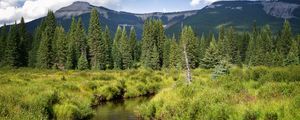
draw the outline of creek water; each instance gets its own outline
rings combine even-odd
[[[93,119],[94,120],[137,120],[138,118],[135,113],[135,110],[136,112],[138,106],[142,104],[150,101],[151,97],[138,97],[140,98],[136,98],[121,100],[117,100],[103,103],[99,105],[96,109],[96,113]]]

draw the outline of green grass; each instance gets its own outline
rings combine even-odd
[[[230,74],[222,76],[215,80],[211,79],[212,70],[198,69],[192,70],[192,76],[193,80],[191,85],[185,84],[185,75],[184,71],[172,69],[164,69],[160,71],[155,71],[143,69],[129,70],[121,71],[117,70],[101,71],[68,71],[46,70],[24,68],[18,69],[0,69],[0,119],[17,120],[30,120],[53,119],[65,120],[80,119],[89,119],[93,117],[95,113],[93,106],[97,106],[100,102],[104,102],[110,100],[131,98],[156,94],[148,103],[139,106],[135,112],[142,118],[147,119],[173,119],[178,120],[195,119],[231,119],[238,120],[242,119],[251,120],[270,120],[283,119],[292,120],[300,119],[300,73],[300,66],[271,68],[267,67],[239,68],[234,67],[230,70]]]
[[[170,82],[174,81],[166,73],[158,71],[142,70],[110,71],[64,71],[31,69],[27,68],[23,68],[19,69],[0,69],[0,119],[22,120],[27,119],[25,120],[55,119],[67,120],[70,119],[88,119],[94,116],[94,111],[91,106],[95,106],[101,102],[108,100],[117,99],[129,98],[147,95],[156,93],[160,89],[167,86]]]
[[[194,120],[210,119],[223,120],[231,119],[234,120],[239,120],[243,119],[248,120],[275,120],[279,119],[290,120],[295,120],[300,119],[299,99],[300,93],[300,82],[299,80],[300,76],[299,74],[300,66],[290,66],[292,67],[279,68],[257,67],[240,69],[242,68],[232,68],[230,74],[221,77],[217,80],[212,80],[208,77],[210,73],[199,69],[193,71],[193,83],[190,85],[185,84],[184,81],[177,81],[174,86],[161,90],[150,102],[140,106],[137,112],[142,118],[147,119]]]

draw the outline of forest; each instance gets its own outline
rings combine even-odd
[[[56,21],[54,13],[50,11],[33,33],[28,33],[23,17],[20,22],[10,26],[5,25],[1,28],[0,39],[0,119],[56,119],[60,120],[73,119],[92,119],[96,113],[94,107],[103,102],[119,99],[126,99],[144,96],[153,96],[149,102],[137,106],[134,111],[139,119],[181,119],[185,120],[214,119],[220,120],[233,119],[255,120],[259,119],[272,120],[283,119],[292,120],[300,119],[300,65],[300,35],[295,35],[287,20],[283,23],[281,31],[274,33],[271,26],[267,25],[260,27],[253,22],[252,31],[237,31],[231,26],[221,26],[217,36],[213,33],[196,35],[191,26],[183,26],[180,35],[166,35],[161,21],[156,19],[150,19],[144,22],[142,39],[138,40],[134,27],[119,27],[113,36],[108,27],[103,28],[100,24],[97,9],[92,9],[88,30],[86,32],[81,18],[73,19],[69,30],[65,30]],[[191,74],[190,82],[186,83],[187,74]]]

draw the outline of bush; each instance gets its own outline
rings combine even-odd
[[[78,118],[79,110],[75,105],[69,103],[65,103],[61,105],[60,104],[54,105],[54,114],[56,119],[61,120],[73,120]]]
[[[257,111],[253,110],[247,110],[244,115],[243,119],[246,120],[258,120],[260,115],[261,114]]]
[[[265,113],[265,120],[278,120],[278,114],[275,112],[269,112]]]

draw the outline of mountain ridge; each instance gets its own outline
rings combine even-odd
[[[217,32],[220,25],[228,26],[232,26],[242,31],[249,30],[255,20],[260,26],[267,24],[274,26],[273,32],[278,31],[286,18],[291,22],[293,28],[295,28],[294,33],[300,31],[300,26],[298,25],[300,22],[300,2],[293,0],[289,0],[285,1],[281,0],[276,0],[274,1],[221,1],[215,2],[199,10],[194,10],[174,12],[169,12],[165,13],[161,12],[157,12],[141,14],[137,14],[129,12],[112,10],[101,6],[95,6],[85,2],[78,1],[71,4],[56,11],[55,14],[58,24],[62,25],[68,32],[70,26],[72,17],[73,15],[77,20],[80,16],[83,20],[84,26],[87,29],[89,21],[89,12],[95,7],[100,15],[100,22],[103,27],[107,25],[111,30],[111,34],[116,30],[117,26],[131,27],[135,27],[139,38],[141,38],[144,21],[151,18],[157,19],[161,19],[168,35],[176,34],[180,32],[182,25],[189,25],[193,27],[197,35],[201,35],[202,33]],[[42,17],[26,24],[29,31],[32,32],[39,24],[43,18]]]

